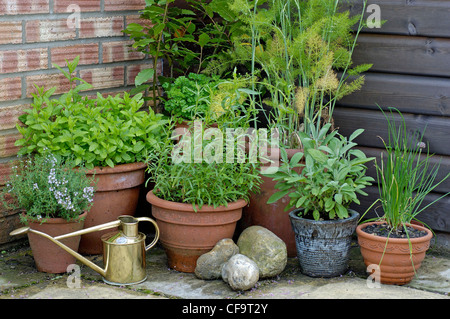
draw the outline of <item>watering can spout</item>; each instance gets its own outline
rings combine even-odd
[[[11,236],[20,235],[29,232],[45,237],[63,249],[85,265],[89,267],[101,275],[106,283],[122,285],[137,283],[146,279],[145,268],[145,257],[141,254],[154,246],[159,238],[159,230],[157,224],[151,218],[145,217],[135,218],[131,216],[120,216],[118,220],[100,225],[91,227],[67,234],[54,237],[42,232],[27,227],[23,227],[15,230],[10,233]],[[59,241],[62,239],[77,236],[96,231],[104,230],[119,227],[119,232],[111,233],[102,236],[104,250],[103,255],[105,268],[100,267]],[[139,221],[147,221],[152,222],[156,230],[155,237],[150,245],[145,246],[145,236],[137,231],[137,225]],[[123,265],[118,265],[124,261],[124,256],[128,257],[132,256],[128,261],[129,274],[124,273]],[[139,273],[138,281],[136,281],[136,273]]]

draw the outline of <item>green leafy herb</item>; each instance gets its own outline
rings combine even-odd
[[[374,159],[366,157],[364,153],[352,148],[357,145],[353,140],[363,132],[359,129],[347,139],[336,131],[328,132],[332,124],[328,123],[324,125],[317,135],[310,136],[304,133],[299,134],[304,151],[297,153],[288,162],[286,151],[281,148],[282,156],[286,159],[277,172],[267,175],[277,181],[275,188],[279,190],[269,198],[268,203],[274,203],[288,194],[290,200],[285,209],[304,207],[303,215],[311,214],[315,220],[324,219],[340,219],[348,217],[348,208],[351,203],[359,204],[358,195],[367,195],[362,189],[371,184],[373,178],[365,175],[366,168],[364,164]]]
[[[143,110],[144,101],[141,93],[133,96],[125,92],[121,95],[103,97],[99,92],[96,98],[83,97],[79,94],[80,86],[75,86],[70,91],[59,98],[52,98],[55,89],[38,88],[37,94],[33,94],[34,99],[30,109],[25,110],[25,114],[19,118],[26,126],[16,125],[17,129],[24,136],[14,144],[20,146],[19,155],[35,153],[40,154],[48,152],[67,158],[73,158],[75,165],[84,165],[89,169],[95,166],[107,166],[144,161],[158,139],[162,138],[163,131],[162,127],[167,123],[162,114],[157,114],[151,109],[147,111]],[[72,83],[76,63],[72,62],[68,72],[64,73]]]

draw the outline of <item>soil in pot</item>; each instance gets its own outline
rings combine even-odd
[[[358,237],[358,241],[365,265],[377,271],[371,275],[377,280],[384,284],[388,284],[403,285],[408,283],[413,279],[423,260],[430,245],[431,240],[433,236],[430,230],[421,226],[411,224],[406,227],[414,229],[406,238],[403,237],[397,238],[391,233],[390,237],[378,236],[376,232],[384,233],[385,223],[377,222],[360,224],[356,230]],[[367,232],[363,229],[370,227]],[[425,237],[422,233],[426,233]]]
[[[28,235],[29,242],[32,252],[37,270],[41,272],[52,273],[65,273],[69,265],[76,263],[76,258],[48,239],[37,234],[29,232]],[[28,226],[32,229],[45,233],[53,237],[77,231],[83,229],[84,224],[84,220],[88,214],[86,212],[80,215],[80,220],[69,222],[61,218],[51,218],[42,224],[39,222],[29,222]],[[64,244],[73,250],[78,251],[81,236],[75,236],[59,240]]]
[[[406,226],[406,231],[403,227],[399,229],[393,230],[389,228],[387,224],[371,224],[361,230],[369,234],[372,234],[383,237],[396,238],[416,238],[426,236],[428,233],[425,231],[411,227],[412,226]]]

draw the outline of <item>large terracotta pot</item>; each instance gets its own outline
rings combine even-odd
[[[76,263],[76,258],[71,255],[45,237],[29,232],[28,233],[28,238],[37,270],[41,272],[52,273],[65,273],[69,265]],[[45,233],[53,237],[69,233],[83,229],[84,221],[88,213],[84,212],[77,220],[69,222],[62,218],[51,218],[42,224],[39,222],[29,222],[28,225],[31,229]],[[64,244],[73,250],[77,252],[80,241],[80,235],[60,240]]]
[[[211,206],[204,206],[195,213],[192,204],[178,203],[164,200],[156,197],[151,190],[146,197],[148,202],[152,204],[152,214],[156,221],[160,232],[160,237],[159,239],[167,254],[169,267],[178,271],[191,273],[195,271],[196,263],[197,259],[203,254],[208,252],[216,245],[219,240],[226,238],[232,238],[235,230],[237,221],[242,217],[242,208],[248,203],[244,200],[239,200],[235,202],[229,203],[227,207],[221,206],[215,208]]]
[[[423,260],[430,245],[430,242],[433,236],[430,230],[421,226],[412,224],[411,227],[422,230],[427,232],[427,235],[419,238],[388,238],[367,233],[362,230],[370,224],[381,224],[381,222],[372,222],[359,225],[356,230],[361,251],[366,266],[372,265],[379,266],[380,283],[387,284],[403,285],[409,283],[415,275],[415,271],[420,267]]]
[[[108,167],[97,167],[88,171],[87,175],[93,175],[95,172],[95,177],[97,181],[97,187],[94,196],[93,203],[85,222],[85,228],[94,226],[115,220],[121,215],[134,215],[138,204],[140,189],[145,180],[146,163],[136,163],[116,165],[114,168]],[[88,234],[82,235],[79,250],[82,254],[102,254],[103,248],[101,238],[104,234],[112,230],[108,229],[109,230],[93,232]]]
[[[276,192],[280,190],[275,189],[276,182],[271,178],[261,175],[262,181],[260,188],[260,193],[251,193],[250,196],[249,205],[243,209],[243,217],[239,224],[239,228],[243,230],[248,227],[254,225],[258,225],[266,228],[271,231],[286,243],[288,257],[294,257],[297,255],[294,232],[292,228],[288,212],[284,210],[290,199],[288,195],[287,195],[276,202],[272,204],[267,204],[268,199]],[[301,149],[286,149],[289,161],[295,153],[302,151]],[[279,154],[278,158],[274,157],[278,160],[278,168],[281,164],[281,157]],[[275,152],[279,152],[278,148]]]

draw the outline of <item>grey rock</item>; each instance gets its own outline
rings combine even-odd
[[[233,290],[244,291],[253,288],[259,279],[259,271],[258,267],[254,261],[244,255],[240,254],[236,254],[227,262],[223,265],[222,270],[222,277],[224,281],[228,283]]]
[[[252,259],[257,265],[260,271],[258,276],[261,278],[266,278],[275,276],[281,273],[284,269],[287,263],[287,250],[286,245],[283,240],[282,240],[271,231],[261,226],[250,226],[243,231],[239,237],[237,243],[240,253]]]
[[[202,255],[198,258],[195,270],[195,274],[198,278],[206,280],[217,279],[221,278],[221,271],[223,264],[227,262],[233,255],[239,253],[239,249],[232,239],[226,238],[219,241],[211,251]]]

